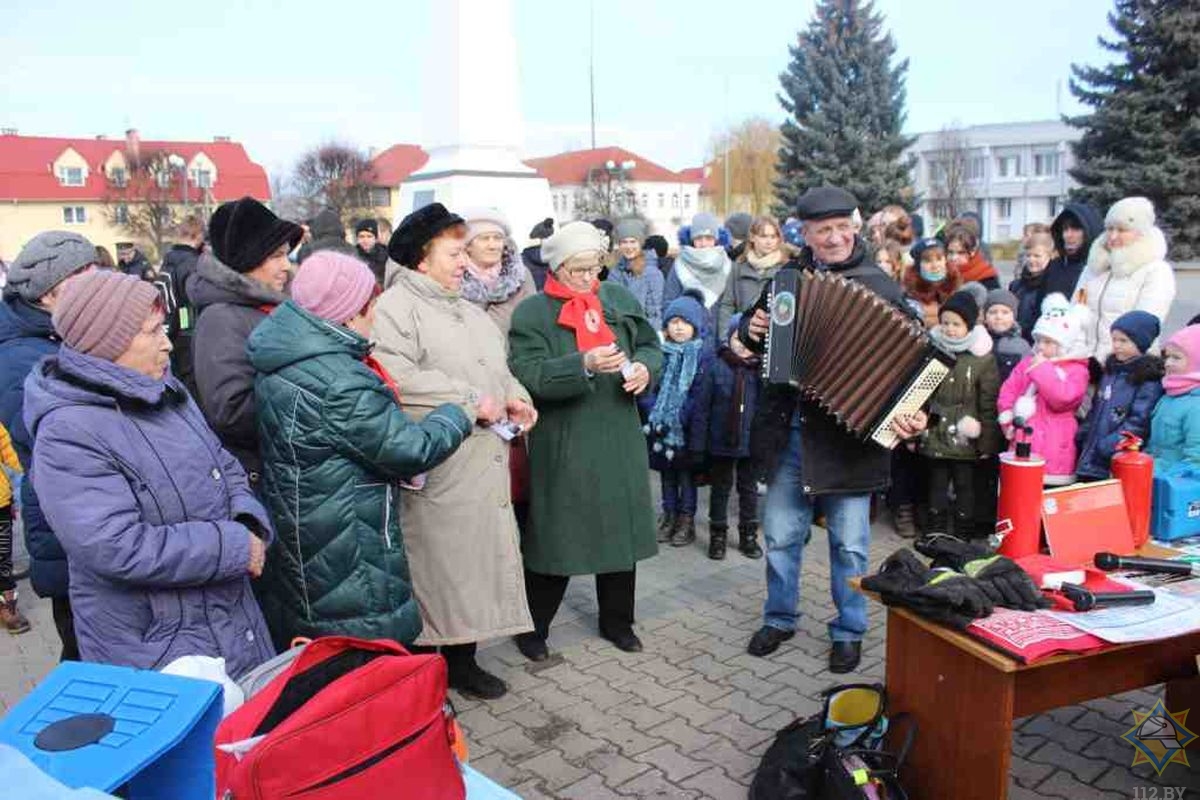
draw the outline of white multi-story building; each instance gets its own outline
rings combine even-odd
[[[619,189],[621,196],[614,198],[612,217],[635,211],[649,222],[650,232],[662,235],[673,243],[679,225],[686,224],[699,209],[700,178],[670,170],[623,148],[608,147],[591,150],[571,151],[547,157],[528,159],[524,162],[549,181],[556,222],[561,223],[580,218],[601,215],[594,210],[596,196],[604,194],[610,184]],[[580,202],[590,200],[592,208],[579,208]]]
[[[1070,190],[1078,185],[1066,172],[1075,164],[1070,144],[1080,138],[1080,131],[1059,121],[1033,122],[982,125],[920,134],[908,152],[916,156],[912,179],[921,202],[920,211],[926,218],[926,230],[932,231],[948,217],[947,187],[957,185],[958,210],[973,209],[981,216],[984,240],[1001,242],[1020,238],[1024,224],[1039,222],[1049,223],[1062,207]]]

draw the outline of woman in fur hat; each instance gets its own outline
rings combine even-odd
[[[1114,204],[1105,216],[1105,230],[1092,244],[1088,258],[1088,266],[1080,281],[1081,301],[1086,303],[1093,316],[1086,330],[1090,354],[1102,364],[1112,351],[1111,327],[1118,317],[1132,310],[1146,311],[1157,317],[1160,323],[1166,320],[1176,293],[1176,283],[1172,266],[1166,261],[1167,243],[1162,231],[1155,225],[1155,210],[1152,203],[1145,197],[1126,197]]]

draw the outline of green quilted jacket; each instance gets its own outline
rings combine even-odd
[[[250,336],[246,349],[257,374],[255,383],[263,474],[260,490],[278,531],[256,591],[276,645],[281,650],[296,636],[346,635],[411,643],[421,631],[420,615],[412,592],[397,503],[404,501],[398,482],[430,470],[448,458],[469,434],[473,424],[458,406],[442,405],[418,423],[403,413],[392,390],[362,361],[370,352],[370,342],[349,329],[320,319],[289,301],[279,306]]]

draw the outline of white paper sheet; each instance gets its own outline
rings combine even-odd
[[[1050,616],[1111,643],[1127,643],[1168,638],[1200,630],[1200,603],[1155,587],[1156,601],[1152,605],[1104,608],[1082,613],[1055,611],[1045,612]]]

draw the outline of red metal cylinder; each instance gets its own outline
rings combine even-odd
[[[1123,437],[1111,462],[1111,470],[1114,477],[1120,480],[1133,533],[1135,546],[1140,547],[1147,543],[1150,537],[1150,523],[1152,507],[1154,468],[1154,459],[1140,450],[1142,442],[1140,438],[1127,433]]]
[[[1039,456],[1021,457],[1010,452],[1000,456],[999,493],[997,512],[996,533],[1000,540],[998,551],[1011,559],[1039,553],[1041,545],[1041,511],[1045,461]]]

